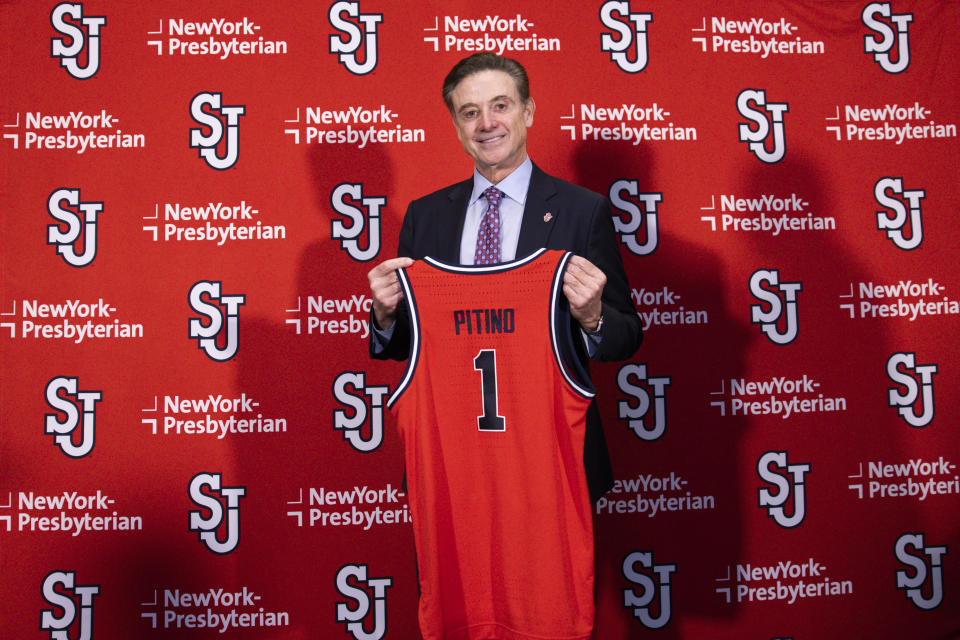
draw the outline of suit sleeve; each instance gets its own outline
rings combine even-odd
[[[598,197],[591,215],[588,244],[585,258],[603,271],[607,278],[602,295],[603,323],[601,330],[601,340],[592,358],[599,361],[619,361],[628,359],[636,352],[642,340],[642,324],[630,297],[630,287],[619,250],[612,221],[612,210],[606,198]]]

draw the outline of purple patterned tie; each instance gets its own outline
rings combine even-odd
[[[475,255],[475,264],[479,265],[488,264],[497,264],[501,262],[501,243],[500,230],[501,224],[499,206],[504,193],[492,186],[486,189],[483,194],[487,201],[487,206],[479,227]]]

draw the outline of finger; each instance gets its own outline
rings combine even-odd
[[[588,305],[594,299],[600,298],[595,295],[593,290],[584,287],[578,283],[573,284],[564,284],[562,290],[569,303],[572,308],[581,308]]]
[[[396,304],[402,297],[402,290],[398,280],[394,277],[393,281],[380,280],[376,285],[371,288],[374,300],[386,304]]]
[[[382,276],[374,278],[370,281],[371,290],[376,291],[383,290],[393,286],[399,286],[399,282],[395,272],[390,272]]]
[[[599,297],[602,293],[605,283],[605,279],[598,279],[587,276],[583,274],[578,274],[574,272],[566,274],[564,280],[564,286],[569,288],[578,295],[590,297]]]
[[[581,258],[581,262],[574,263],[570,263],[565,273],[565,280],[568,275],[572,279],[589,286],[597,286],[602,288],[606,282],[606,278],[605,274],[591,263]]]
[[[397,257],[386,260],[379,265],[381,267],[386,271],[393,271],[399,268],[404,268],[413,264],[414,260],[408,257]]]
[[[394,273],[396,269],[408,267],[414,262],[411,258],[405,257],[399,257],[388,259],[374,267],[368,274],[370,281],[390,275]]]
[[[569,264],[578,266],[582,268],[587,268],[587,265],[593,266],[591,262],[587,259],[582,256],[578,255],[572,255],[568,263]]]
[[[581,272],[588,274],[593,277],[599,277],[604,273],[591,262],[582,256],[574,255],[571,258],[568,264],[574,266],[575,269]]]

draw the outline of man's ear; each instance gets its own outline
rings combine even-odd
[[[527,100],[524,106],[526,125],[528,127],[532,126],[534,114],[536,106],[534,99],[531,97],[527,99]]]

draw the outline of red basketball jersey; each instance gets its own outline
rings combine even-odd
[[[409,500],[414,527],[421,592],[419,618],[425,639],[577,639],[590,637],[593,620],[593,540],[591,510],[583,464],[585,414],[595,391],[572,349],[571,319],[560,287],[570,253],[542,250],[524,259],[496,266],[450,266],[428,258],[398,272],[412,320],[411,352],[404,377],[389,399],[404,446]]]

